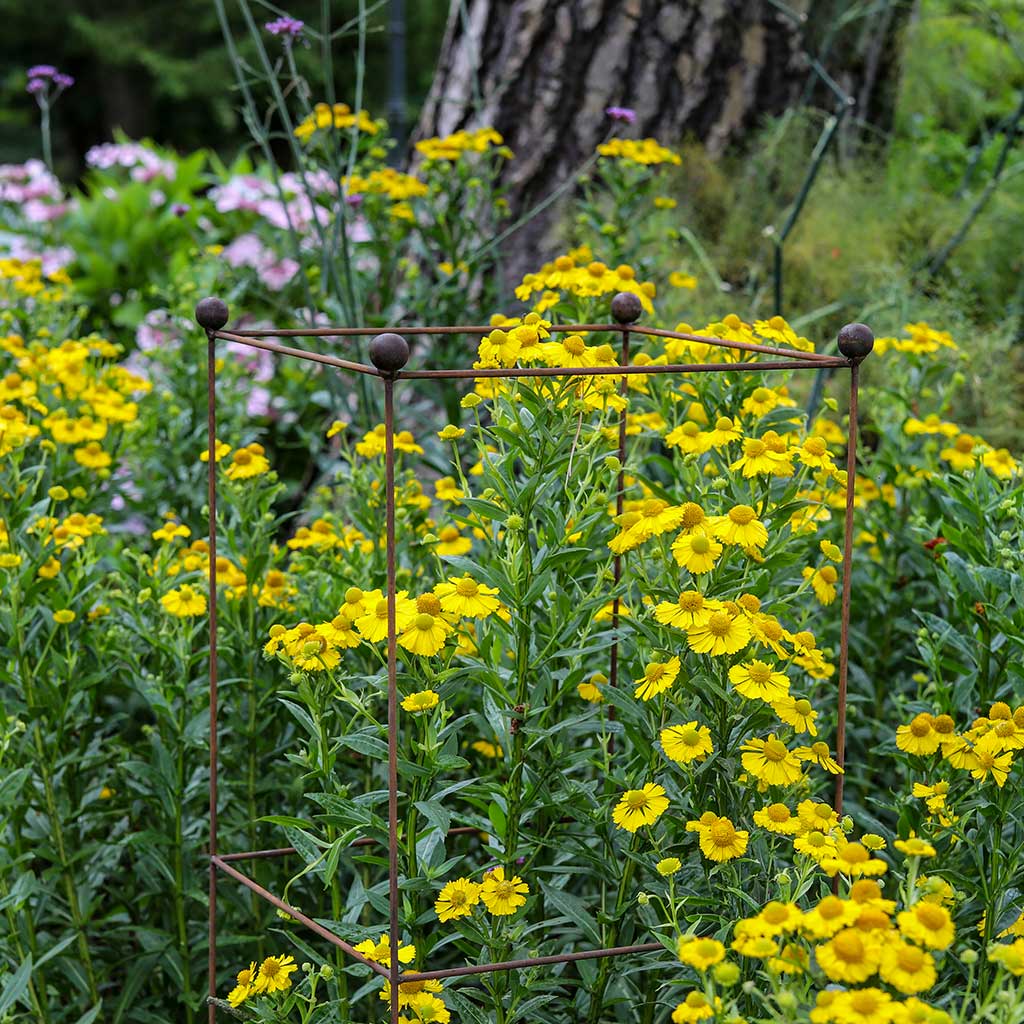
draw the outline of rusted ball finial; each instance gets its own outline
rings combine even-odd
[[[195,318],[199,325],[208,331],[216,331],[222,329],[229,320],[229,310],[227,304],[218,297],[206,297],[199,301],[195,308]]]
[[[622,324],[629,324],[638,320],[642,312],[642,306],[639,297],[630,292],[619,292],[613,298],[611,304],[611,313],[616,322]]]
[[[841,328],[838,334],[838,348],[842,355],[851,360],[860,360],[864,358],[872,351],[874,344],[874,334],[867,325],[860,323],[850,323]]]
[[[408,342],[401,336],[394,333],[382,333],[371,340],[369,348],[369,357],[374,366],[384,375],[393,375],[407,364],[410,352]]]

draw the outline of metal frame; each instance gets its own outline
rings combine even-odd
[[[621,365],[596,367],[548,367],[405,370],[409,347],[401,335],[366,327],[276,329],[225,331],[228,307],[218,299],[204,299],[195,314],[208,339],[208,447],[210,691],[209,880],[209,1022],[214,1024],[216,1011],[217,875],[222,872],[391,983],[391,1024],[398,1024],[400,984],[663,950],[658,942],[403,974],[397,955],[399,935],[398,811],[398,695],[397,686],[394,389],[402,380],[621,376],[620,395],[627,395],[626,376],[812,369],[817,370],[850,369],[846,499],[837,698],[836,761],[845,766],[847,684],[859,378],[859,364],[872,348],[871,330],[860,324],[847,325],[839,334],[840,355],[832,356],[639,326],[640,305],[635,296],[623,292],[611,301],[615,323],[552,325],[550,333],[609,332],[621,335]],[[224,340],[382,380],[384,402],[388,635],[388,827],[390,967],[378,964],[359,954],[349,943],[252,880],[234,865],[240,862],[285,856],[296,852],[292,847],[220,854],[217,839],[218,724],[216,537],[216,341]],[[709,346],[777,357],[774,361],[629,366],[631,334],[703,343]],[[320,338],[372,337],[369,365],[267,340],[271,337]],[[406,336],[442,335],[485,336],[491,325],[409,327],[396,329]],[[621,514],[625,503],[626,409],[619,413],[616,509]],[[610,648],[609,684],[618,684],[618,637]],[[842,813],[844,773],[836,775],[834,808]],[[622,579],[622,555],[612,561],[615,584]],[[612,630],[619,628],[619,597],[613,599]],[[477,832],[476,827],[451,828],[449,835]],[[355,840],[353,847],[377,844],[373,838]]]

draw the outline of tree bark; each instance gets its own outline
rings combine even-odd
[[[703,142],[713,156],[740,140],[763,116],[780,113],[797,98],[811,73],[804,48],[815,45],[842,2],[791,0],[788,14],[768,0],[453,0],[435,78],[420,117],[416,138],[492,124],[516,154],[505,171],[513,215],[520,215],[549,194],[587,158],[608,132],[607,106],[634,108],[638,119],[625,133],[673,144],[688,136]],[[507,254],[513,275],[550,254],[547,236],[559,213],[554,206],[518,233]],[[842,46],[842,36],[832,39],[833,68],[850,92],[866,62],[858,46]],[[885,76],[876,37],[869,64],[869,89]],[[832,110],[836,103],[824,89],[817,92]]]

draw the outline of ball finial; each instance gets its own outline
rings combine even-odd
[[[199,301],[195,308],[195,318],[201,327],[209,331],[217,331],[224,327],[229,319],[229,310],[227,304],[221,299],[214,297],[207,297]]]
[[[851,323],[842,327],[838,334],[838,348],[842,355],[849,359],[859,360],[864,358],[872,351],[874,344],[874,334],[867,325],[860,323]]]
[[[407,364],[410,352],[408,342],[401,336],[394,333],[382,333],[371,340],[369,348],[369,358],[376,368],[384,374],[394,374]]]
[[[642,306],[638,296],[630,292],[619,292],[613,298],[611,304],[611,313],[616,322],[623,324],[633,323],[638,320],[642,312]]]

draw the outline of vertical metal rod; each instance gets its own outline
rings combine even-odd
[[[836,760],[841,769],[845,769],[848,663],[853,539],[853,532],[858,423],[859,366],[855,361],[851,366],[847,452],[847,470],[843,557],[842,564],[841,628],[838,675],[838,695],[836,749]],[[842,815],[845,771],[836,776],[834,808],[838,814]]]
[[[620,615],[620,599],[618,591],[622,576],[622,558],[620,554],[616,554],[613,559],[613,574],[615,593],[612,610],[612,627],[615,638],[612,645],[610,655],[609,684],[615,688],[618,681],[619,653],[618,631]],[[620,464],[617,475],[616,492],[616,516],[621,518],[624,508],[625,476],[624,466],[626,455],[627,410],[625,406],[619,412],[617,456]],[[628,329],[623,329],[621,365],[628,366],[630,357],[630,334]],[[620,381],[619,394],[624,400],[628,400],[628,378],[624,375]],[[609,753],[614,752],[614,734],[609,739]],[[614,706],[609,709],[609,719],[614,721],[615,711]]]
[[[391,1009],[390,1015],[392,1024],[399,1023],[399,984],[400,966],[398,958],[399,924],[398,848],[398,774],[397,770],[398,730],[396,608],[396,579],[394,415],[394,379],[384,378],[386,529],[387,594],[388,640],[387,651],[388,677],[388,797],[389,829],[388,845],[389,863],[389,958]]]
[[[217,967],[216,948],[217,928],[216,913],[217,891],[217,869],[211,858],[217,855],[218,750],[217,598],[216,571],[216,476],[217,470],[216,447],[216,357],[214,332],[208,330],[208,386],[207,390],[208,464],[208,508],[209,530],[208,545],[209,567],[208,595],[209,607],[209,824],[209,852],[210,856],[208,890],[208,986],[211,999],[216,996],[216,973]],[[214,1024],[216,1013],[215,1005],[210,1001],[208,1008],[208,1024]]]

